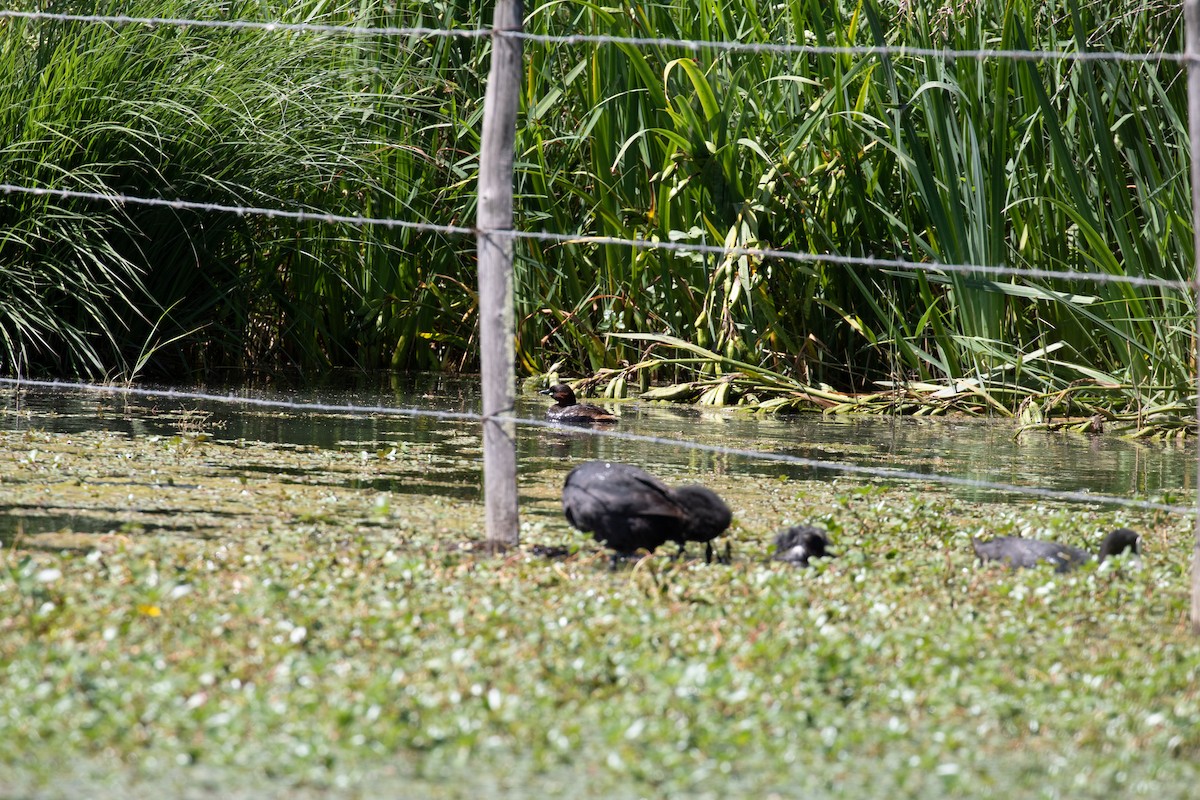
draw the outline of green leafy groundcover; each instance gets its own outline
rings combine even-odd
[[[702,475],[735,509],[731,566],[660,556],[612,571],[590,539],[568,529],[556,507],[562,467],[522,474],[522,546],[500,558],[482,555],[480,503],[427,493],[447,467],[418,445],[377,452],[223,441],[181,418],[178,437],[29,431],[0,433],[3,559],[0,571],[0,797],[881,797],[1190,797],[1200,773],[1200,642],[1186,631],[1190,519],[1023,501],[972,503],[923,487]],[[1139,528],[1146,539],[1143,564],[1115,563],[1070,575],[982,568],[970,556],[970,535],[1023,533],[1094,547],[1102,533],[1119,523]],[[800,520],[828,525],[840,556],[803,572],[766,560],[772,531]],[[536,545],[570,546],[565,559],[540,558]]]

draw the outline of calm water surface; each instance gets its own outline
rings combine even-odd
[[[812,414],[783,417],[763,417],[732,411],[633,401],[605,404],[621,416],[616,430],[655,437],[784,454],[841,463],[950,475],[986,481],[1125,496],[1183,495],[1195,486],[1196,446],[1134,442],[1116,437],[1060,433],[1031,433],[1014,440],[1012,423],[1005,421],[892,418],[830,418]],[[479,423],[375,414],[319,413],[297,408],[279,410],[209,401],[117,397],[98,393],[28,390],[0,394],[5,428],[69,432],[102,429],[122,432],[131,437],[178,434],[180,409],[195,411],[196,425],[220,440],[244,440],[373,451],[407,444],[420,444],[451,466],[440,472],[436,491],[465,498],[479,496]],[[714,473],[752,478],[835,476],[833,471],[662,444],[592,436],[576,430],[521,426],[517,432],[522,479],[548,478],[581,461],[600,458],[636,463],[671,480]],[[480,406],[477,385],[469,379],[434,376],[391,376],[367,388],[293,391],[208,389],[213,394],[268,398],[296,403],[355,404],[478,413]],[[518,398],[518,415],[541,420],[550,400],[532,393]]]

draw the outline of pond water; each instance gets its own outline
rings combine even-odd
[[[621,416],[616,430],[639,435],[790,455],[814,460],[955,476],[981,481],[1129,497],[1166,498],[1168,502],[1185,503],[1195,483],[1197,454],[1193,440],[1185,444],[1131,441],[1116,436],[1034,432],[1015,438],[1011,421],[898,417],[759,416],[731,409],[711,409],[631,400],[605,404]],[[428,449],[433,465],[427,480],[377,481],[373,488],[403,493],[436,493],[468,500],[480,495],[478,422],[373,414],[319,413],[299,408],[277,409],[210,401],[133,397],[34,388],[0,393],[4,428],[64,433],[94,430],[118,431],[132,437],[178,434],[182,429],[203,430],[217,440],[240,440],[370,451],[415,445]],[[606,459],[635,463],[672,481],[716,474],[763,479],[785,476],[801,480],[834,476],[834,471],[659,443],[593,436],[574,428],[518,427],[520,473],[524,482],[545,473],[562,473],[581,460]],[[376,383],[351,389],[277,390],[236,390],[240,396],[276,399],[300,405],[307,403],[373,405],[477,413],[480,407],[477,384],[472,379],[421,375],[385,377]],[[530,393],[519,398],[516,412],[523,418],[542,419],[550,400]],[[983,489],[955,489],[969,498],[995,494]],[[262,470],[279,471],[275,464],[262,464]],[[210,392],[229,395],[227,387]]]

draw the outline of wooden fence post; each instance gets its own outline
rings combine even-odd
[[[1194,332],[1197,401],[1197,426],[1200,433],[1200,62],[1196,62],[1200,55],[1200,0],[1184,0],[1185,36],[1185,52],[1187,58],[1189,126],[1194,252],[1194,271],[1197,308],[1197,326]],[[1200,463],[1198,463],[1196,492],[1197,496],[1197,509],[1194,534],[1194,547],[1192,563],[1191,627],[1194,634],[1200,634]]]
[[[495,232],[511,230],[513,217],[513,166],[516,121],[522,72],[522,42],[518,38],[493,35],[491,63],[485,97],[478,185],[477,237],[480,347],[482,382],[482,422],[484,490],[487,541],[494,552],[517,544],[519,537],[515,424],[494,419],[494,415],[512,414],[515,403],[515,334],[512,236]],[[520,31],[522,27],[522,5],[520,0],[496,0],[492,31]]]

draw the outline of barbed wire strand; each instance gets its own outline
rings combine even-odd
[[[0,378],[0,386],[91,392],[112,395],[206,402],[326,414],[377,415],[432,418],[449,421],[482,422],[489,419],[530,427],[550,429],[574,435],[604,437],[781,463],[880,479],[934,483],[965,488],[1032,496],[1050,500],[1099,504],[1192,515],[1196,513],[1195,506],[1183,506],[1079,491],[1057,490],[889,468],[873,467],[742,448],[706,444],[685,440],[597,428],[570,426],[544,419],[532,419],[506,415],[487,416],[478,413],[462,412],[368,404],[304,402],[174,389],[159,389],[51,380]]]
[[[1096,283],[1113,283],[1188,291],[1196,286],[1191,281],[1105,273],[1089,273],[1071,270],[1051,270],[1002,266],[910,261],[869,256],[859,257],[836,254],[805,253],[769,248],[734,247],[580,234],[564,234],[548,232],[490,231],[489,235],[556,242],[566,244],[616,245],[675,252],[777,259],[806,263],[826,263],[882,269],[1055,279]],[[219,212],[339,224],[370,225],[433,232],[449,235],[477,235],[482,232],[475,228],[313,211],[275,209],[175,199],[155,198],[0,183],[0,194],[14,193],[96,201],[118,206],[129,204],[209,212]]]
[[[120,25],[135,25],[210,29],[245,30],[274,33],[321,33],[362,36],[440,37],[485,38],[492,36],[491,29],[456,29],[421,27],[406,27],[345,25],[312,23],[289,23],[269,21],[235,20],[206,20],[186,18],[152,17],[137,17],[125,15],[92,15],[46,12],[28,12],[12,10],[0,10],[0,18],[10,18],[43,21],[75,22]]]
[[[512,232],[513,237],[553,241],[567,244],[600,244],[623,245],[646,249],[657,249],[680,252],[695,252],[719,255],[743,255],[813,263],[825,263],[918,271],[929,271],[1049,278],[1106,283],[1121,283],[1138,286],[1187,290],[1195,287],[1195,283],[1190,281],[1104,273],[1088,273],[1071,270],[1051,270],[1002,266],[961,264],[934,262],[916,262],[899,259],[878,258],[871,256],[859,257],[830,254],[807,253],[769,248],[732,247],[640,239],[633,240],[599,235],[575,235],[544,232]]]
[[[731,41],[689,40],[652,37],[626,37],[598,34],[547,35],[513,31],[495,31],[496,35],[549,44],[614,44],[641,47],[678,47],[692,51],[713,50],[732,52],[802,55],[856,55],[861,56],[884,55],[892,57],[929,57],[980,61],[994,59],[1025,61],[1061,61],[1072,62],[1113,61],[1149,63],[1170,62],[1185,64],[1192,60],[1183,53],[1157,52],[1021,50],[1009,49],[946,49],[880,45],[828,45],[757,43]]]
[[[149,198],[119,194],[107,194],[94,192],[52,188],[30,187],[5,183],[0,183],[0,194],[18,193],[39,196],[50,196],[65,199],[82,199],[102,202],[117,206],[129,204],[171,208],[177,210],[233,213],[242,216],[250,215],[306,221],[317,221],[335,224],[374,225],[391,228],[401,228],[455,235],[476,235],[476,228],[407,221],[390,218],[378,218],[355,215],[341,215],[318,211],[273,209],[252,206],[230,205],[208,202],[161,198]]]
[[[1083,62],[1087,61],[1158,62],[1189,63],[1191,59],[1184,53],[1156,52],[1029,50],[1009,49],[949,49],[864,45],[827,45],[718,41],[591,34],[554,35],[486,29],[461,29],[301,23],[243,20],[206,20],[183,18],[138,17],[123,15],[96,15],[0,10],[0,18],[124,25],[169,26],[268,32],[323,33],[356,36],[448,37],[477,38],[504,36],[543,44],[610,44],[640,47],[675,47],[691,51],[713,50],[756,54],[767,53],[794,55],[842,55],[907,57],[975,60],[1004,59],[1011,60]]]

